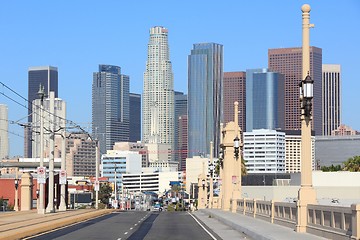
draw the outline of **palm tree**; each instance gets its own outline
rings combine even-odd
[[[356,172],[360,172],[360,156],[355,156],[351,158],[349,158],[345,163],[344,161],[344,166],[343,170],[345,171]]]

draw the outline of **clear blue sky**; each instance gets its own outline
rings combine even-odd
[[[98,64],[108,64],[117,65],[122,68],[122,73],[130,76],[131,92],[142,93],[143,72],[145,68],[149,30],[152,26],[165,26],[169,31],[170,56],[173,66],[175,90],[187,92],[187,58],[194,43],[205,42],[216,42],[224,45],[224,71],[244,71],[250,68],[267,67],[267,52],[268,48],[301,47],[301,6],[307,2],[311,7],[311,23],[315,23],[315,28],[311,29],[310,40],[311,45],[323,48],[323,64],[342,64],[342,122],[360,131],[360,110],[358,97],[360,86],[359,68],[360,46],[360,1],[356,0],[338,1],[334,0],[320,1],[279,0],[229,1],[189,0],[177,1],[162,0],[146,1],[95,1],[90,0],[62,1],[51,1],[47,0],[27,1],[3,1],[0,8],[0,80],[27,99],[27,71],[30,66],[42,66],[51,65],[59,68],[59,97],[67,102],[67,118],[79,124],[91,122],[91,95],[92,73],[98,70]],[[14,121],[26,117],[27,110],[0,95],[0,102],[9,105],[9,119]],[[23,138],[10,133],[10,155],[23,155]],[[9,130],[23,136],[23,131],[18,125],[11,125]],[[0,85],[0,91],[6,91]],[[21,103],[26,104],[18,98]]]

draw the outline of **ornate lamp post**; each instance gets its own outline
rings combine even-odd
[[[310,69],[310,59],[309,36],[309,28],[314,26],[309,23],[310,15],[309,13],[311,9],[308,4],[304,4],[301,9],[302,11],[302,25],[303,35],[302,58],[302,64],[303,68],[302,70],[303,80],[299,83],[300,91],[301,113],[301,186],[298,193],[297,212],[297,217],[296,232],[306,232],[307,220],[307,205],[312,204],[316,202],[316,193],[312,185],[312,153],[311,130],[312,110],[313,88],[313,84],[314,82],[309,75]]]
[[[18,187],[19,185],[18,172],[16,168],[16,176],[14,181],[15,187],[15,198],[14,209],[15,211],[19,211],[18,200]]]

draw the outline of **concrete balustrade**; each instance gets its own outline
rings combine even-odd
[[[328,206],[322,205],[308,204],[307,209],[308,215],[307,232],[312,234],[331,239],[349,239],[360,240],[360,204],[354,204],[350,207]],[[235,201],[231,201],[231,204],[236,204],[236,211],[237,213],[264,220],[275,224],[284,226],[295,229],[296,228],[297,212],[297,207],[296,203],[281,202],[267,201],[255,199],[244,199],[246,198]]]

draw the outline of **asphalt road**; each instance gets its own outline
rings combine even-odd
[[[98,239],[125,240],[123,239],[135,240],[139,240],[143,239],[148,240],[157,240],[166,239],[176,240],[178,239],[195,240],[199,239],[204,240],[210,239],[208,240],[221,239],[209,229],[205,230],[188,212],[152,212],[131,211],[127,212],[118,212],[80,223],[48,233],[33,237],[30,239],[43,240],[51,239],[66,240],[73,239],[71,240],[86,239],[84,240]]]

